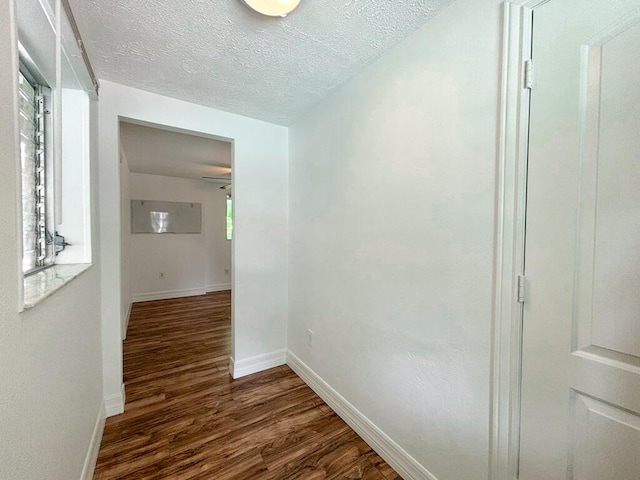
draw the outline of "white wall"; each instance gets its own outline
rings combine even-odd
[[[86,165],[86,159],[90,154],[90,133],[89,106],[90,102],[89,95],[82,90],[68,89],[62,89],[61,103],[62,113],[62,125],[61,140],[64,153],[62,157],[59,175],[61,188],[59,216],[56,212],[56,231],[63,235],[72,248],[67,248],[58,254],[56,258],[56,264],[90,263],[92,259],[92,242],[90,213],[90,165]]]
[[[202,207],[202,234],[168,234],[164,235],[144,234],[133,234],[130,239],[131,249],[130,263],[131,267],[131,288],[133,301],[141,301],[203,294],[209,291],[231,289],[231,242],[226,240],[225,230],[226,208],[226,192],[217,185],[201,180],[135,173],[131,173],[129,177],[130,198],[137,200],[154,200],[201,203]],[[130,218],[125,221],[130,223]]]
[[[499,79],[500,2],[494,0],[458,0],[393,51],[323,101],[290,128],[290,274],[288,348],[439,480],[487,479],[490,382],[494,200]],[[307,328],[314,330],[314,347],[307,346]]]
[[[119,181],[120,179],[121,233],[121,320],[121,335],[122,339],[126,338],[127,329],[132,302],[131,275],[131,225],[130,218],[131,214],[130,197],[129,178],[130,172],[126,156],[120,150]]]
[[[121,117],[132,121],[203,133],[234,141],[233,186],[235,216],[233,277],[233,354],[236,362],[282,350],[285,346],[287,309],[287,257],[288,247],[287,224],[288,207],[287,188],[288,130],[282,127],[101,80],[100,137],[100,209],[102,277],[102,296],[109,301],[102,306],[103,326],[104,390],[108,398],[122,397],[122,347],[121,343],[122,289],[120,261],[122,248],[120,230],[121,224],[118,124]]]
[[[9,0],[0,0],[0,80],[0,160],[4,171],[0,178],[0,348],[0,478],[27,480],[67,480],[80,478],[85,458],[96,421],[102,413],[102,387],[101,380],[99,271],[96,265],[35,307],[19,314],[18,226],[17,157],[18,147],[16,130],[17,52]]]

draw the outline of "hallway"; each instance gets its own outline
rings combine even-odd
[[[124,378],[126,389],[125,413],[107,419],[95,473],[94,480],[139,479],[209,479],[213,480],[288,479],[345,479],[394,480],[401,478],[307,386],[286,365],[235,380],[229,374],[231,293],[227,291],[198,296],[133,304],[127,338],[124,343]]]

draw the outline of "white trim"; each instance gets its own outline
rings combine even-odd
[[[316,393],[355,431],[405,480],[437,480],[435,476],[396,443],[371,421],[359,411],[295,355],[289,350],[286,355],[287,363],[294,372],[303,379],[308,386]]]
[[[123,324],[123,332],[122,330],[121,335],[123,342],[126,338],[128,329],[132,307],[133,302],[129,301],[128,304],[127,310],[124,323]]]
[[[169,291],[165,291],[133,294],[132,297],[132,302],[139,302],[159,300],[192,296],[204,295],[206,292],[204,288],[193,288],[191,289],[186,289]]]
[[[286,363],[287,356],[285,348],[280,350],[252,357],[244,360],[234,361],[233,357],[230,358],[230,370],[231,376],[235,379],[248,375],[272,368],[283,365]]]
[[[207,285],[205,289],[207,293],[212,292],[231,290],[231,283],[228,283],[224,284],[215,284]]]
[[[116,394],[105,396],[104,401],[106,417],[114,416],[120,414],[124,412],[126,394],[125,396],[125,387],[123,383],[122,385],[120,394]]]
[[[100,406],[100,407],[87,453],[80,478],[80,480],[92,480],[98,456],[105,424],[106,417],[104,400]]]
[[[530,91],[524,87],[524,62],[529,58],[533,9],[549,0],[517,0],[513,2],[505,1],[503,12],[503,37],[500,122],[499,129],[499,153],[497,175],[493,299],[493,336],[489,470],[489,479],[494,480],[511,480],[516,478],[519,446],[520,379],[522,320],[522,304],[518,303],[517,290],[517,277],[523,273],[524,259],[526,188],[526,168],[528,144],[528,119]]]

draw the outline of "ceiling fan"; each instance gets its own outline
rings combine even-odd
[[[230,166],[223,164],[208,164],[207,168],[212,174],[201,176],[202,179],[209,182],[218,184],[222,184],[221,189],[229,190],[231,187],[231,177],[232,169]]]
[[[212,183],[221,184],[223,185],[218,188],[227,190],[231,189],[231,180],[230,176],[225,177],[205,176],[200,177],[204,180],[211,182]]]

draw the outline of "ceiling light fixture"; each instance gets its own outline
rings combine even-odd
[[[267,16],[280,17],[285,17],[297,7],[301,0],[243,0],[244,3],[257,12]]]

